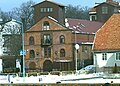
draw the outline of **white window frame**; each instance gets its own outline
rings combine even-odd
[[[107,6],[103,6],[102,9],[102,14],[108,14],[108,7]]]
[[[102,53],[102,60],[105,61],[107,60],[107,53]]]
[[[116,53],[115,59],[116,61],[120,61],[120,52],[118,53]]]
[[[48,21],[46,21],[43,23],[43,30],[50,30],[50,25]],[[47,26],[45,23],[46,22],[49,24]]]
[[[96,15],[90,15],[90,21],[94,21],[98,20],[97,19]],[[91,17],[95,17],[95,20],[93,20],[93,18]]]
[[[42,8],[41,7],[40,12],[53,12],[53,8]]]
[[[44,12],[44,8],[42,8],[41,7],[40,12]]]

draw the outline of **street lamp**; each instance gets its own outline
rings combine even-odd
[[[21,66],[22,70],[21,71],[23,75],[23,79],[25,76],[25,60],[24,56],[26,53],[24,49],[24,23],[25,21],[23,17],[21,17],[22,22],[20,21],[13,21],[20,24],[21,24],[21,28],[22,32],[21,30],[22,38],[22,51],[21,49],[20,54],[22,57],[22,66],[21,64],[22,68]]]
[[[77,74],[77,50],[79,49],[79,45],[77,44],[75,44],[75,46],[76,52],[75,50],[76,61],[75,59],[76,63],[75,66],[76,72]]]
[[[77,44],[77,40],[76,39],[77,39],[76,35],[76,28],[78,27],[74,26],[73,27],[75,30],[74,29],[75,35],[75,70],[77,74],[77,51],[79,48],[79,44]]]
[[[22,49],[20,53],[21,56],[22,54],[22,60],[23,58],[22,62],[23,66],[22,70],[23,68],[22,73],[23,71],[23,77],[25,77],[25,64],[24,57],[25,53],[24,46],[24,24],[25,20],[23,16],[22,18],[21,16],[22,22],[18,21],[13,21],[20,24],[21,24],[21,28],[22,32],[21,30],[22,36]],[[0,21],[1,28],[0,31],[1,33],[4,27],[4,24],[12,20],[8,20],[6,21],[2,22],[4,21]]]
[[[22,53],[23,65],[23,77],[25,77],[25,61],[24,54],[25,56],[24,44],[24,24],[25,20],[24,17],[21,17],[22,21],[22,51],[23,55]]]

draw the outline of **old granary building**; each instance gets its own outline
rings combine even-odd
[[[25,39],[24,37],[25,43],[25,51],[26,49],[25,64],[26,70],[30,70],[47,71],[58,70],[65,71],[74,70],[75,68],[75,62],[76,58],[74,57],[77,57],[77,61],[78,69],[88,64],[92,64],[92,55],[91,50],[95,33],[102,25],[102,23],[98,22],[90,21],[86,20],[74,19],[68,18],[67,20],[65,17],[65,6],[61,4],[55,3],[57,2],[49,1],[45,0],[45,1],[39,3],[33,6],[34,10],[34,19],[36,24],[30,28],[30,29],[25,32]],[[79,48],[77,51],[77,55],[75,55],[75,44],[79,44]]]

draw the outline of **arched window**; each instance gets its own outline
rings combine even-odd
[[[29,39],[29,45],[34,45],[34,37],[32,35]]]
[[[50,28],[49,22],[47,21],[46,20],[43,24],[43,30],[49,30]]]
[[[35,58],[35,54],[34,50],[30,50],[30,58]]]
[[[61,35],[60,38],[60,43],[65,43],[65,39],[64,35]]]
[[[62,49],[60,51],[60,57],[65,57],[65,51],[66,50]]]

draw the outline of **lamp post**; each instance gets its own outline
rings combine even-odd
[[[22,50],[20,52],[21,57],[22,56],[21,60],[22,58],[22,65],[21,63],[22,68],[21,66],[21,70],[23,77],[24,78],[25,78],[25,60],[24,56],[26,53],[24,49],[24,21],[25,23],[24,17],[21,17],[22,22],[20,21],[13,21],[20,24],[21,24],[21,28],[22,40]],[[24,81],[24,79],[22,80]]]
[[[24,24],[25,20],[24,17],[21,17],[22,21],[21,25],[22,23],[22,55],[23,63],[22,61],[23,65],[23,71],[22,69],[23,73],[23,79],[25,76],[25,61],[24,54],[25,56],[24,43]]]
[[[75,44],[75,50],[76,48],[75,53],[75,55],[76,57],[75,61],[76,65],[75,63],[76,74],[77,72],[77,50],[79,49],[79,45],[77,44]]]
[[[79,44],[77,44],[77,42],[76,37],[77,39],[76,35],[76,28],[78,27],[74,26],[73,27],[75,30],[74,29],[75,35],[75,71],[77,74],[77,51],[79,48]]]

